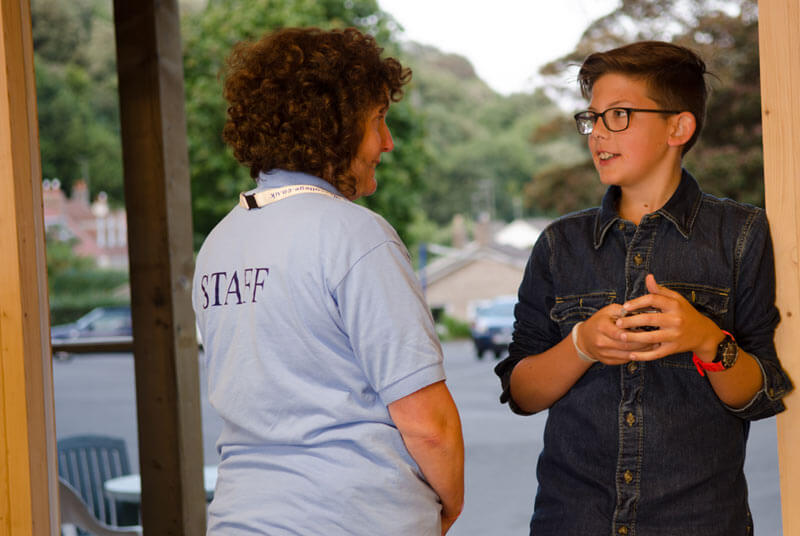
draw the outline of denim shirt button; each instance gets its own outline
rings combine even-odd
[[[634,257],[634,264],[638,266],[642,264],[643,262],[643,258],[640,254],[636,254]]]
[[[620,231],[624,231],[626,226],[624,222],[620,221],[617,226]]]
[[[630,484],[633,480],[634,478],[632,473],[630,470],[626,470],[623,475],[624,480],[626,484]]]
[[[626,417],[626,421],[629,427],[633,426],[637,420],[632,412],[628,412]]]
[[[623,525],[618,528],[617,533],[624,536],[628,534],[630,532],[629,531],[627,526],[626,526]]]
[[[638,368],[638,366],[636,362],[630,362],[627,366],[627,368],[628,372],[632,374],[635,373]]]

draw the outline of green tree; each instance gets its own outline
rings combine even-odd
[[[121,204],[123,197],[121,152],[114,47],[107,44],[113,41],[113,26],[109,2],[102,0],[78,0],[67,2],[52,0],[33,0],[31,5],[42,169],[44,177],[60,179],[65,190],[70,190],[74,181],[80,178],[87,180],[93,192],[106,191],[112,203]]]
[[[504,96],[497,94],[479,79],[468,60],[456,55],[443,53],[429,46],[412,43],[403,48],[415,72],[415,93],[412,100],[419,109],[425,122],[426,140],[433,159],[427,173],[429,185],[423,201],[423,207],[430,218],[440,225],[448,224],[456,212],[475,217],[481,212],[488,212],[500,219],[510,219],[520,214],[523,187],[537,170],[550,165],[562,157],[553,152],[550,141],[536,145],[531,143],[533,132],[562,114],[553,102],[542,92]],[[535,213],[538,207],[529,207]]]

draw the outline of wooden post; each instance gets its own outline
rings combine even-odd
[[[800,105],[797,95],[800,87],[800,0],[761,0],[759,4],[759,34],[766,207],[770,221],[776,256],[777,300],[782,316],[776,335],[777,350],[783,365],[794,382],[796,389],[800,389],[800,356],[797,343],[800,330],[800,270],[798,266],[798,238],[800,234]],[[785,400],[788,410],[777,417],[783,524],[783,533],[787,535],[800,534],[800,460],[794,452],[800,444],[800,401],[796,391]]]
[[[203,458],[197,348],[191,298],[193,259],[190,190],[185,118],[182,58],[177,0],[114,0],[128,234],[140,463],[142,479],[142,519],[145,535],[197,535],[205,533],[205,497],[202,469]]]
[[[41,181],[29,0],[2,0],[0,9],[0,418],[0,535],[55,535],[59,534],[55,433],[52,373],[49,340],[49,311],[47,290]]]

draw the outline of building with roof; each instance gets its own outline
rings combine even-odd
[[[419,275],[425,288],[426,298],[432,309],[441,308],[450,316],[468,322],[475,303],[501,296],[516,295],[533,245],[550,220],[542,219],[516,220],[510,223],[482,221],[475,224],[472,242],[462,243],[465,235],[462,219],[456,217],[453,226],[453,249],[439,246],[429,246],[430,252],[441,255],[421,269]]]
[[[109,207],[107,196],[104,192],[100,192],[94,202],[90,202],[88,185],[82,180],[77,180],[73,186],[71,196],[67,197],[58,179],[46,180],[42,182],[44,211],[44,220],[46,232],[63,241],[75,241],[73,250],[76,255],[94,258],[100,267],[128,270],[127,223],[125,209],[113,209]]]

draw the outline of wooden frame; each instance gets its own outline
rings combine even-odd
[[[191,204],[179,16],[177,0],[114,0],[126,206],[128,217],[128,238],[139,439],[139,463],[142,481],[142,524],[150,534],[204,534],[206,518],[199,385],[198,353],[191,299],[193,264]]]
[[[800,86],[800,15],[800,0],[762,0],[759,4],[759,39],[761,70],[761,89],[766,205],[775,248],[777,283],[777,304],[783,317],[776,333],[776,346],[783,365],[794,382],[796,389],[800,389],[800,356],[797,351],[800,331],[800,271],[798,267],[798,248],[800,237],[800,185],[797,181],[800,176],[800,102],[796,96]],[[793,452],[800,443],[800,407],[793,407],[799,396],[795,392],[784,399],[788,409],[777,417],[783,527],[783,533],[787,535],[800,534],[800,509],[791,507],[800,504],[800,460]]]
[[[191,228],[177,0],[115,0],[127,199],[129,203],[132,286],[144,525],[151,534],[203,534],[205,521],[196,348],[188,294],[191,280]],[[50,356],[42,202],[29,0],[3,0],[0,4],[0,167],[0,275],[0,424],[0,535],[55,535],[59,534],[52,375]],[[775,243],[779,306],[784,317],[775,339],[784,365],[800,390],[800,356],[796,355],[800,330],[800,272],[798,265],[800,222],[800,103],[794,95],[800,86],[800,0],[762,0],[759,4],[762,96],[767,207]],[[784,535],[800,533],[800,511],[789,506],[800,503],[800,462],[791,451],[800,441],[800,418],[793,393],[785,400],[790,410],[777,417]]]
[[[52,373],[49,340],[49,309],[47,293],[41,182],[30,13],[27,1],[3,1],[0,5],[0,192],[0,282],[0,428],[0,534],[26,535],[55,534],[58,529],[56,458]]]

